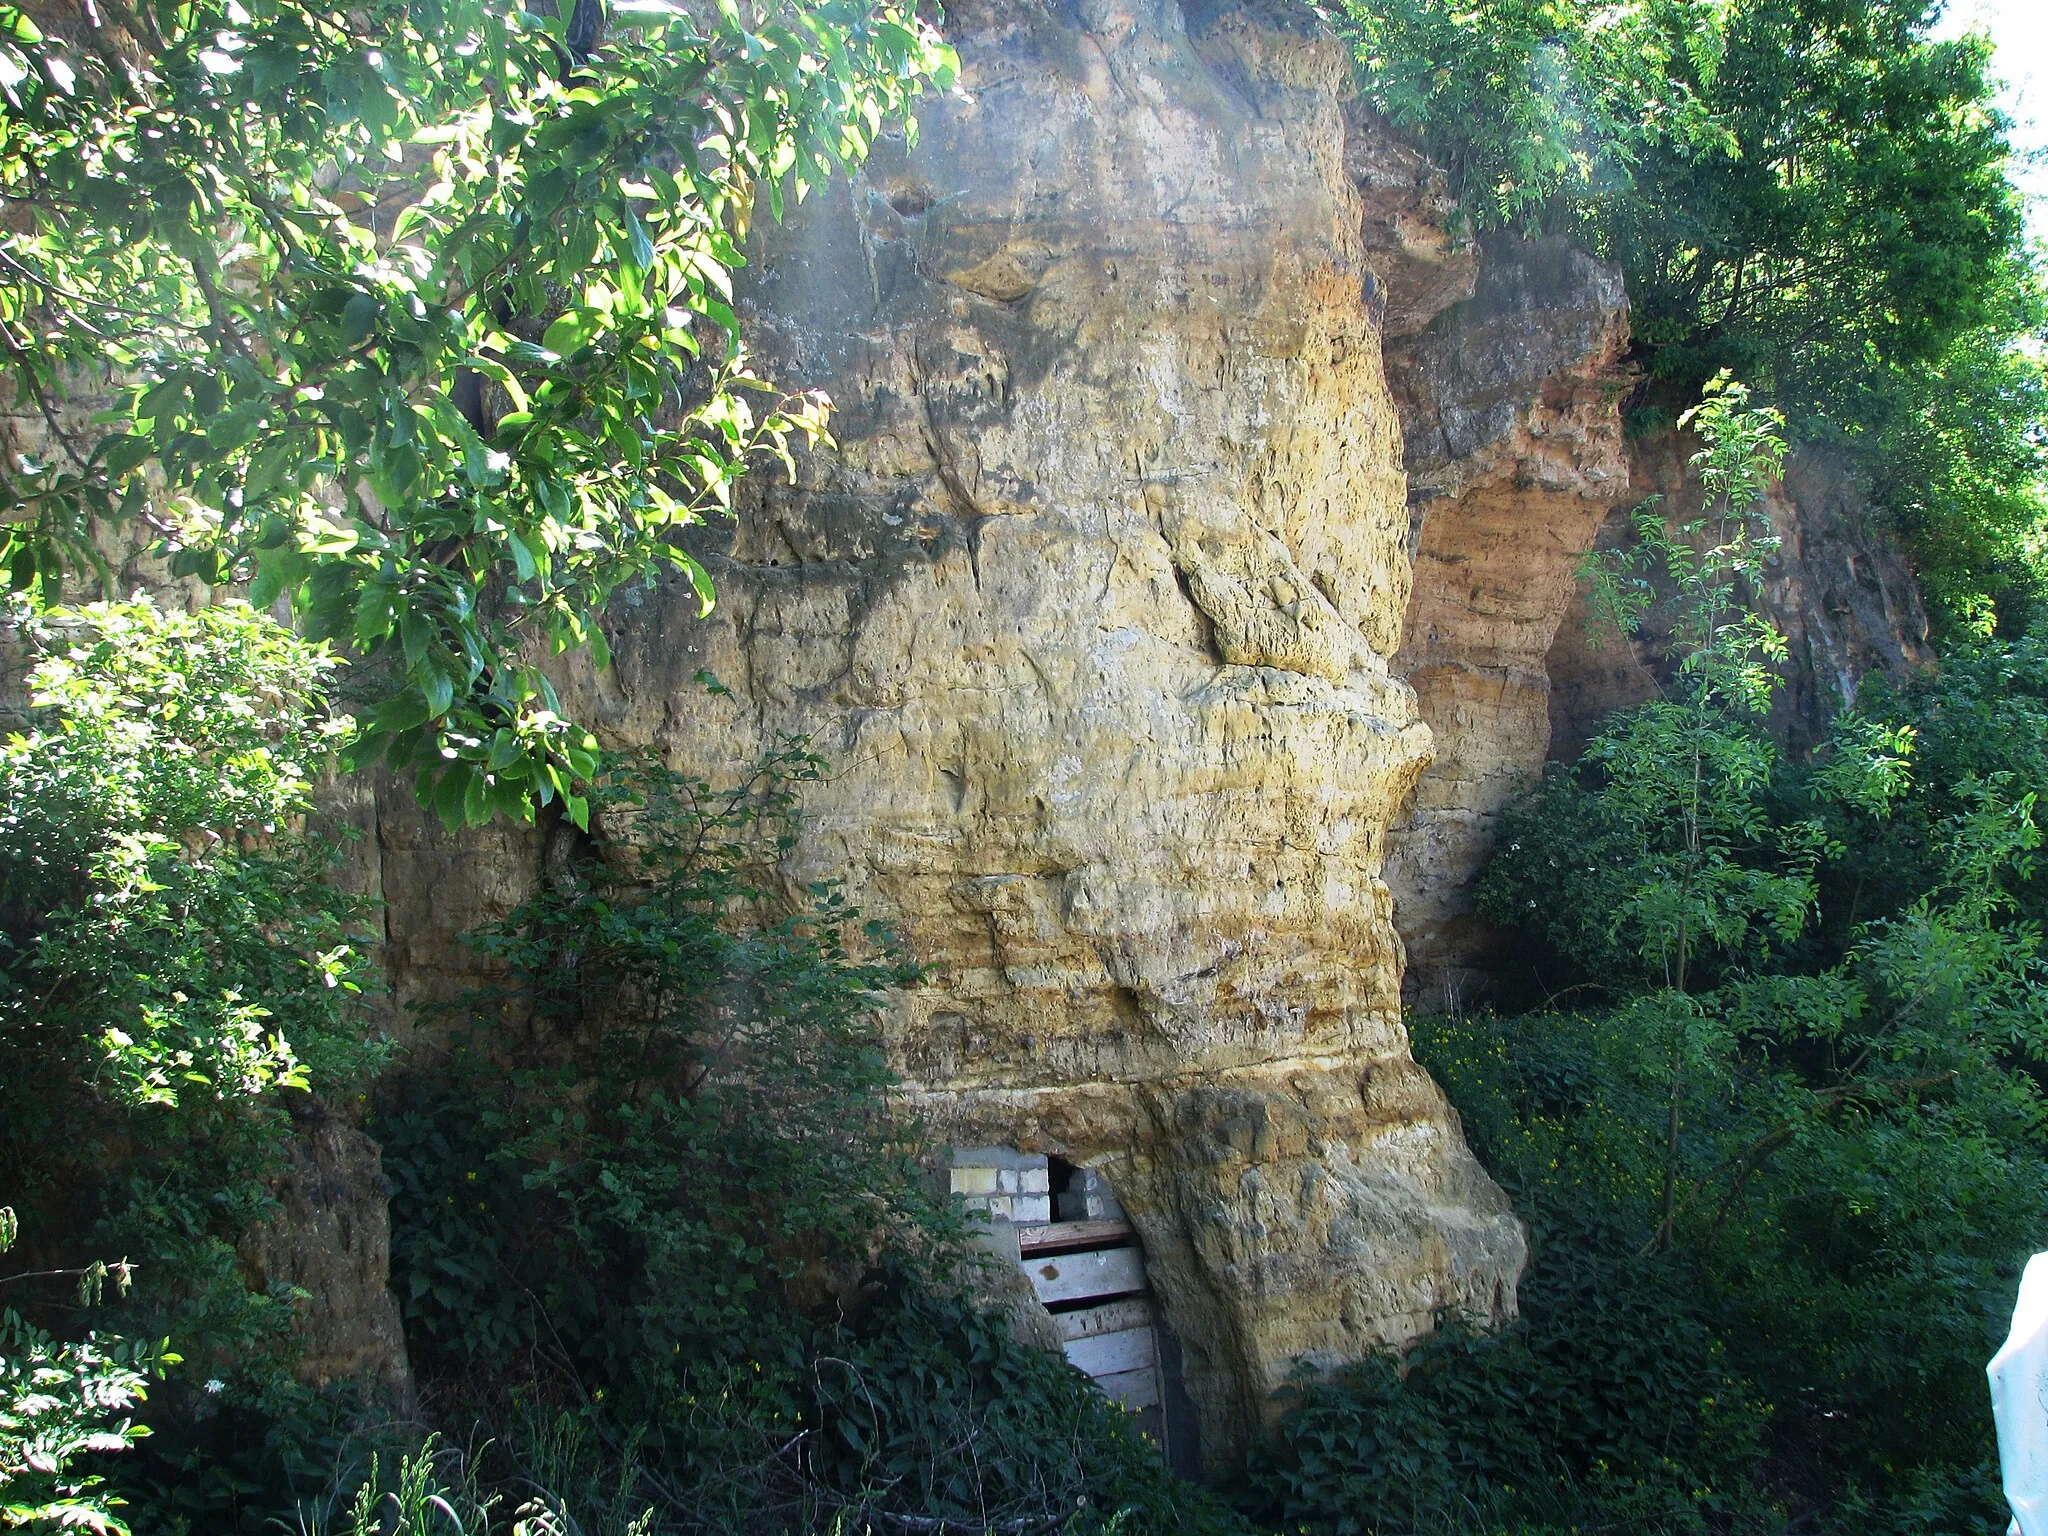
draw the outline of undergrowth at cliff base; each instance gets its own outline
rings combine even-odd
[[[539,1499],[564,1531],[1167,1531],[1229,1528],[1199,1492],[1174,1482],[1119,1409],[1059,1357],[1022,1344],[979,1297],[986,1284],[960,1222],[915,1157],[924,1138],[893,1106],[875,1009],[879,992],[918,980],[882,932],[821,887],[791,906],[760,877],[792,839],[798,791],[823,765],[794,745],[724,792],[643,761],[615,763],[592,791],[594,840],[560,827],[547,881],[517,910],[475,940],[500,982],[443,1010],[446,1046],[394,1081],[374,1122],[393,1179],[394,1273],[428,1416],[475,1451],[466,1474],[507,1513]]]

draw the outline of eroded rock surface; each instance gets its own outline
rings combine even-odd
[[[1788,455],[1783,478],[1770,489],[1764,509],[1780,547],[1766,562],[1761,607],[1787,640],[1787,657],[1770,724],[1773,734],[1799,751],[1823,740],[1832,716],[1854,701],[1864,678],[1875,673],[1898,681],[1934,662],[1925,613],[1914,578],[1899,548],[1879,528],[1866,490],[1848,457],[1824,446],[1801,446]],[[1659,673],[1670,666],[1655,614],[1636,644],[1592,643],[1583,604],[1576,602],[1548,657],[1552,757],[1574,758],[1609,712],[1653,697]],[[1630,499],[1658,495],[1673,522],[1696,518],[1703,502],[1698,477],[1688,461],[1700,444],[1690,433],[1660,432],[1630,443]],[[1612,510],[1597,536],[1604,546],[1626,535],[1626,503]]]
[[[926,110],[918,144],[886,139],[862,176],[818,191],[787,227],[759,231],[741,308],[772,377],[833,393],[838,451],[806,458],[794,487],[756,478],[739,526],[703,547],[721,596],[710,620],[680,583],[621,598],[609,622],[616,667],[565,678],[573,708],[618,746],[652,746],[709,779],[731,779],[787,735],[806,735],[834,764],[779,875],[792,896],[825,879],[898,929],[933,981],[893,1002],[888,1038],[916,1103],[944,1137],[1055,1154],[1106,1173],[1144,1239],[1149,1279],[1179,1340],[1211,1463],[1230,1456],[1298,1365],[1326,1366],[1425,1330],[1436,1310],[1510,1311],[1525,1241],[1436,1088],[1410,1058],[1399,1012],[1404,946],[1424,1006],[1457,1002],[1491,957],[1468,898],[1498,810],[1601,714],[1653,687],[1656,648],[1588,650],[1572,581],[1579,552],[1644,493],[1697,505],[1676,437],[1624,447],[1619,416],[1627,309],[1618,272],[1557,241],[1457,241],[1441,176],[1350,97],[1343,54],[1301,7],[1192,0],[954,0],[947,23],[965,65],[960,90]],[[1846,468],[1802,452],[1771,509],[1787,541],[1766,595],[1795,649],[1786,728],[1807,736],[1865,672],[1921,663],[1925,628],[1905,566],[1868,528]],[[385,902],[384,959],[397,1011],[457,993],[479,963],[460,935],[511,908],[547,863],[544,837],[505,825],[452,838],[390,782],[338,786],[330,809],[364,830],[354,875]],[[278,1223],[251,1238],[251,1266],[315,1294],[305,1322],[311,1374],[404,1381],[372,1144],[328,1122],[299,1137]],[[33,448],[43,423],[0,407],[0,443]]]
[[[787,227],[759,233],[742,315],[775,378],[832,392],[838,452],[810,457],[793,487],[761,481],[729,542],[707,550],[720,602],[708,621],[682,584],[623,598],[612,612],[613,670],[571,681],[576,708],[617,744],[649,744],[712,780],[733,775],[785,733],[809,735],[835,771],[807,794],[803,839],[780,869],[791,892],[828,878],[897,928],[934,980],[894,1002],[888,1036],[920,1110],[953,1141],[1051,1152],[1105,1169],[1144,1238],[1151,1280],[1179,1337],[1210,1457],[1228,1455],[1297,1364],[1330,1364],[1427,1329],[1437,1308],[1509,1311],[1525,1242],[1505,1200],[1468,1153],[1442,1095],[1410,1059],[1399,1010],[1401,951],[1381,870],[1388,824],[1432,750],[1411,689],[1390,671],[1409,598],[1408,516],[1398,417],[1382,370],[1380,317],[1458,292],[1462,258],[1411,216],[1433,194],[1421,161],[1359,143],[1345,113],[1346,59],[1298,10],[1084,2],[950,5],[962,87],[926,111],[916,147],[886,141],[861,177],[818,191]],[[447,981],[449,931],[502,902],[518,848],[471,856],[387,798],[376,837],[400,989],[430,993]],[[732,690],[715,698],[691,681],[705,667]],[[1359,183],[1390,187],[1376,221]]]
[[[1437,755],[1392,829],[1386,875],[1408,951],[1410,996],[1422,1007],[1455,1007],[1483,985],[1493,937],[1470,916],[1470,886],[1491,846],[1493,820],[1540,772],[1550,737],[1548,657],[1577,592],[1576,567],[1610,510],[1628,494],[1629,473],[1620,414],[1629,313],[1620,272],[1560,240],[1496,236],[1485,242],[1473,296],[1389,350],[1389,363],[1405,425],[1415,580],[1395,670],[1415,688]]]

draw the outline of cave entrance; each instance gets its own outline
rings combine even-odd
[[[1102,1172],[1061,1158],[1002,1147],[956,1149],[952,1158],[950,1189],[966,1208],[986,1212],[1006,1254],[1014,1235],[1015,1260],[1054,1322],[1067,1360],[1090,1377],[1103,1392],[1135,1416],[1137,1429],[1160,1446],[1171,1468],[1191,1476],[1200,1464],[1193,1410],[1180,1380],[1180,1350],[1158,1311],[1148,1280],[1141,1241]]]

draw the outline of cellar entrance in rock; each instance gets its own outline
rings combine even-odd
[[[1148,1280],[1141,1241],[1102,1172],[1056,1157],[1004,1147],[956,1148],[951,1159],[950,1191],[967,1209],[987,1213],[996,1251],[1017,1264],[1051,1317],[1068,1361],[1089,1376],[1105,1394],[1135,1416],[1139,1430],[1160,1445],[1171,1467],[1192,1476],[1200,1464],[1194,1414],[1180,1379],[1180,1350],[1158,1311]]]

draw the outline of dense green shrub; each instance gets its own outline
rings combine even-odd
[[[904,1518],[964,1525],[1053,1518],[1076,1529],[1218,1529],[1224,1517],[1174,1482],[1116,1409],[1063,1361],[1020,1344],[974,1301],[973,1250],[913,1155],[916,1129],[897,1116],[876,1022],[877,993],[916,974],[830,890],[784,917],[747,876],[788,844],[797,788],[820,765],[793,749],[727,795],[646,765],[618,769],[597,786],[598,843],[579,835],[532,899],[477,941],[500,981],[437,1021],[452,1050],[391,1080],[380,1121],[394,1183],[395,1265],[429,1412],[496,1438],[465,1453],[405,1454],[406,1428],[381,1428],[352,1393],[314,1394],[292,1382],[291,1295],[252,1288],[237,1244],[269,1211],[294,1094],[358,1085],[385,1060],[359,1008],[353,903],[326,880],[330,859],[305,832],[313,775],[343,727],[320,708],[325,656],[242,606],[170,616],[136,603],[38,619],[21,631],[37,654],[24,730],[0,749],[0,1065],[11,1085],[0,1169],[36,1229],[6,1314],[0,1426],[6,1504],[152,1531],[428,1528],[464,1509],[473,1529],[729,1529]],[[181,1353],[184,1365],[150,1393],[151,1434],[116,1420]]]
[[[151,1396],[176,1418],[224,1427],[250,1416],[267,1425],[311,1402],[289,1379],[291,1296],[252,1286],[236,1245],[268,1213],[290,1119],[286,1099],[312,1084],[345,1093],[379,1061],[358,1002],[364,976],[350,939],[359,909],[327,880],[333,850],[304,835],[314,782],[343,727],[321,708],[326,656],[241,604],[170,615],[138,602],[46,615],[16,629],[32,660],[20,729],[0,747],[0,1081],[9,1085],[0,1127],[0,1189],[21,1210],[28,1257],[7,1298],[28,1330],[141,1358],[106,1337],[169,1341],[186,1366]],[[201,1528],[226,1529],[249,1487],[188,1438],[159,1434],[109,1469],[149,1528],[180,1528],[152,1490],[177,1480]],[[118,1254],[125,1284],[82,1298],[69,1275]]]
[[[2048,1223],[2038,1122],[2023,1101],[2013,1118],[2014,1084],[1996,1079],[1917,1099],[1831,1100],[1820,1114],[1791,1115],[1767,1084],[1701,1075],[1685,1094],[1680,1215],[1673,1240],[1644,1253],[1659,1229],[1670,1074],[1660,1032],[1633,1010],[1433,1022],[1417,1031],[1417,1054],[1447,1086],[1480,1155],[1503,1181],[1534,1230],[1534,1262],[1524,1284],[1524,1330],[1582,1392],[1604,1352],[1629,1347],[1688,1387],[1695,1401],[1753,1414],[1765,1456],[1726,1462],[1674,1442],[1673,1485],[1733,1491],[1752,1476],[1768,1495],[1751,1513],[1765,1519],[1771,1502],[1886,1529],[1927,1486],[1945,1487],[1957,1518],[1997,1510],[1996,1480],[1984,1476],[1991,1432],[1981,1370],[2002,1331],[2019,1265]],[[1686,1278],[1661,1290],[1673,1309],[1661,1317],[1643,1304],[1661,1288],[1644,1277],[1666,1262]],[[1729,1162],[1779,1136],[1771,1157],[1745,1176]],[[1586,1307],[1559,1304],[1565,1275],[1587,1287]],[[1683,1345],[1702,1334],[1718,1346],[1713,1357],[1689,1356]],[[1617,1466],[1660,1472],[1657,1460],[1638,1457]],[[1628,1384],[1647,1397],[1648,1374]],[[1743,1449],[1725,1437],[1714,1450]]]
[[[593,792],[595,843],[582,844],[519,909],[476,939],[503,979],[450,1009],[447,1051],[395,1085],[377,1122],[394,1182],[394,1275],[433,1414],[452,1431],[481,1423],[494,1443],[485,1481],[547,1485],[585,1527],[652,1531],[800,1527],[883,1514],[973,1529],[1019,1520],[1138,1530],[1194,1528],[1219,1517],[1172,1481],[1107,1400],[1063,1361],[1014,1342],[1003,1320],[976,1312],[959,1225],[912,1156],[917,1136],[892,1105],[876,1015],[877,992],[916,976],[830,889],[785,916],[748,875],[786,844],[797,788],[821,766],[794,746],[726,793],[647,763],[616,764]]]
[[[1867,451],[1861,456],[1875,497],[1911,553],[1917,581],[1940,633],[1955,647],[1993,631],[2015,638],[2040,625],[2048,592],[2041,556],[2045,473],[2043,421],[2048,421],[2048,375],[2040,348],[2029,340],[2048,332],[2040,279],[2015,272],[2002,300],[2007,318],[1960,335],[1935,364],[1865,379],[1847,416]]]
[[[690,1349],[709,1359],[761,1340],[763,1298],[809,1272],[860,1259],[892,1232],[919,1233],[931,1201],[885,1095],[892,1081],[872,1021],[875,994],[914,977],[882,947],[856,960],[848,944],[882,942],[827,892],[809,912],[777,922],[728,921],[755,897],[740,873],[751,828],[773,836],[793,809],[794,785],[818,772],[816,760],[791,750],[725,796],[648,764],[617,770],[596,793],[620,868],[588,851],[476,942],[507,980],[462,1000],[454,1055],[419,1075],[420,1108],[392,1110],[378,1125],[403,1180],[428,1167],[459,1175],[468,1195],[434,1223],[417,1190],[400,1188],[402,1292],[431,1347],[468,1362],[532,1343],[543,1327],[583,1342],[575,1366],[621,1384],[637,1362]]]
[[[1809,762],[1750,756],[1756,772],[1721,773],[1732,741],[1758,746],[1762,698],[1744,712],[1708,711],[1661,741],[1678,779],[1644,799],[1642,776],[1614,751],[1670,712],[1669,698],[1611,721],[1576,772],[1556,775],[1514,827],[1485,884],[1493,915],[1513,921],[1541,887],[1550,901],[1590,901],[1589,884],[1624,873],[1621,895],[1570,924],[1528,922],[1563,967],[1604,981],[1625,1034],[1647,1058],[1629,1063],[1618,1042],[1593,1056],[1610,1082],[1623,1072],[1664,1085],[1663,1242],[1685,1241],[1707,1269],[1735,1359],[1841,1474],[1881,1485],[1916,1465],[1937,1481],[1977,1467],[1987,1450],[1988,1418],[1979,1379],[2017,1261],[2048,1229],[2042,1080],[2048,1061],[2048,1013],[2035,862],[2042,769],[2040,648],[2028,643],[1959,651],[1954,671],[1895,692],[1874,687],[1867,709],[1838,718],[1829,745]],[[1689,918],[1705,968],[1616,964],[1641,908]],[[1780,906],[1771,946],[1716,918],[1727,895],[1792,878],[1796,899]],[[1679,626],[1684,667],[1669,691],[1695,704],[1719,643]],[[1717,844],[1712,826],[1742,829]]]
[[[104,1480],[78,1464],[89,1456],[120,1452],[149,1433],[128,1411],[146,1400],[149,1379],[177,1360],[168,1351],[123,1340],[104,1340],[92,1333],[73,1342],[59,1342],[10,1308],[0,1311],[0,1501],[0,1520],[11,1526],[50,1524],[117,1534],[127,1531],[117,1512],[122,1501],[104,1488]],[[93,1301],[110,1278],[122,1289],[130,1278],[125,1266],[113,1273],[102,1263],[89,1266],[79,1275],[82,1301]],[[0,1206],[0,1255],[12,1248],[18,1236],[17,1216],[11,1207]]]
[[[1939,668],[1896,684],[1882,677],[1867,678],[1859,694],[1858,714],[1894,730],[1912,733],[1911,782],[1885,819],[1849,816],[1831,829],[1842,850],[1823,868],[1819,923],[1831,940],[1827,953],[1839,952],[1854,924],[1899,913],[1940,878],[1950,858],[1949,831],[1954,818],[1969,811],[1984,787],[2003,783],[2008,799],[2048,790],[2048,633],[2040,629],[2010,638],[1960,641],[1945,648]],[[2015,917],[2048,925],[2048,873],[2032,858],[2010,863],[1999,873],[2000,888],[2015,901]]]
[[[1460,1105],[1474,1149],[1511,1193],[1532,1237],[1532,1261],[1521,1282],[1519,1322],[1496,1334],[1473,1332],[1453,1316],[1405,1354],[1366,1359],[1333,1379],[1300,1387],[1273,1437],[1254,1451],[1239,1494],[1264,1527],[1335,1533],[1475,1532],[1539,1527],[1665,1531],[1771,1527],[1777,1511],[1754,1477],[1770,1409],[1732,1363],[1690,1252],[1643,1247],[1657,1225],[1658,1102],[1622,1103],[1584,1052],[1589,1042],[1543,1017],[1528,1040],[1506,1037],[1491,1022],[1420,1021],[1414,1049]],[[1525,1110],[1516,1071],[1557,1073],[1549,1088],[1573,1106],[1570,1122]]]
[[[2002,1519],[1982,1366],[2003,1333],[2020,1264],[2048,1231],[2048,1119],[2040,1089],[2048,1047],[2040,932],[2000,889],[2037,839],[2026,803],[1981,799],[1937,830],[1950,862],[1902,911],[1861,925],[1847,955],[1807,974],[1733,963],[1693,995],[1655,986],[1635,968],[1635,997],[1599,1011],[1416,1021],[1414,1049],[1459,1107],[1468,1138],[1532,1227],[1520,1322],[1495,1339],[1448,1330],[1410,1358],[1405,1380],[1384,1360],[1308,1391],[1254,1467],[1254,1510],[1311,1529],[1434,1530],[1625,1524],[1652,1529],[1776,1529],[1789,1510],[1843,1531],[1985,1529]],[[1579,818],[1523,824],[1521,857],[1543,872],[1601,807],[1579,805]],[[1595,971],[1613,952],[1604,941],[1582,964]],[[1577,783],[1552,797],[1598,795]]]

